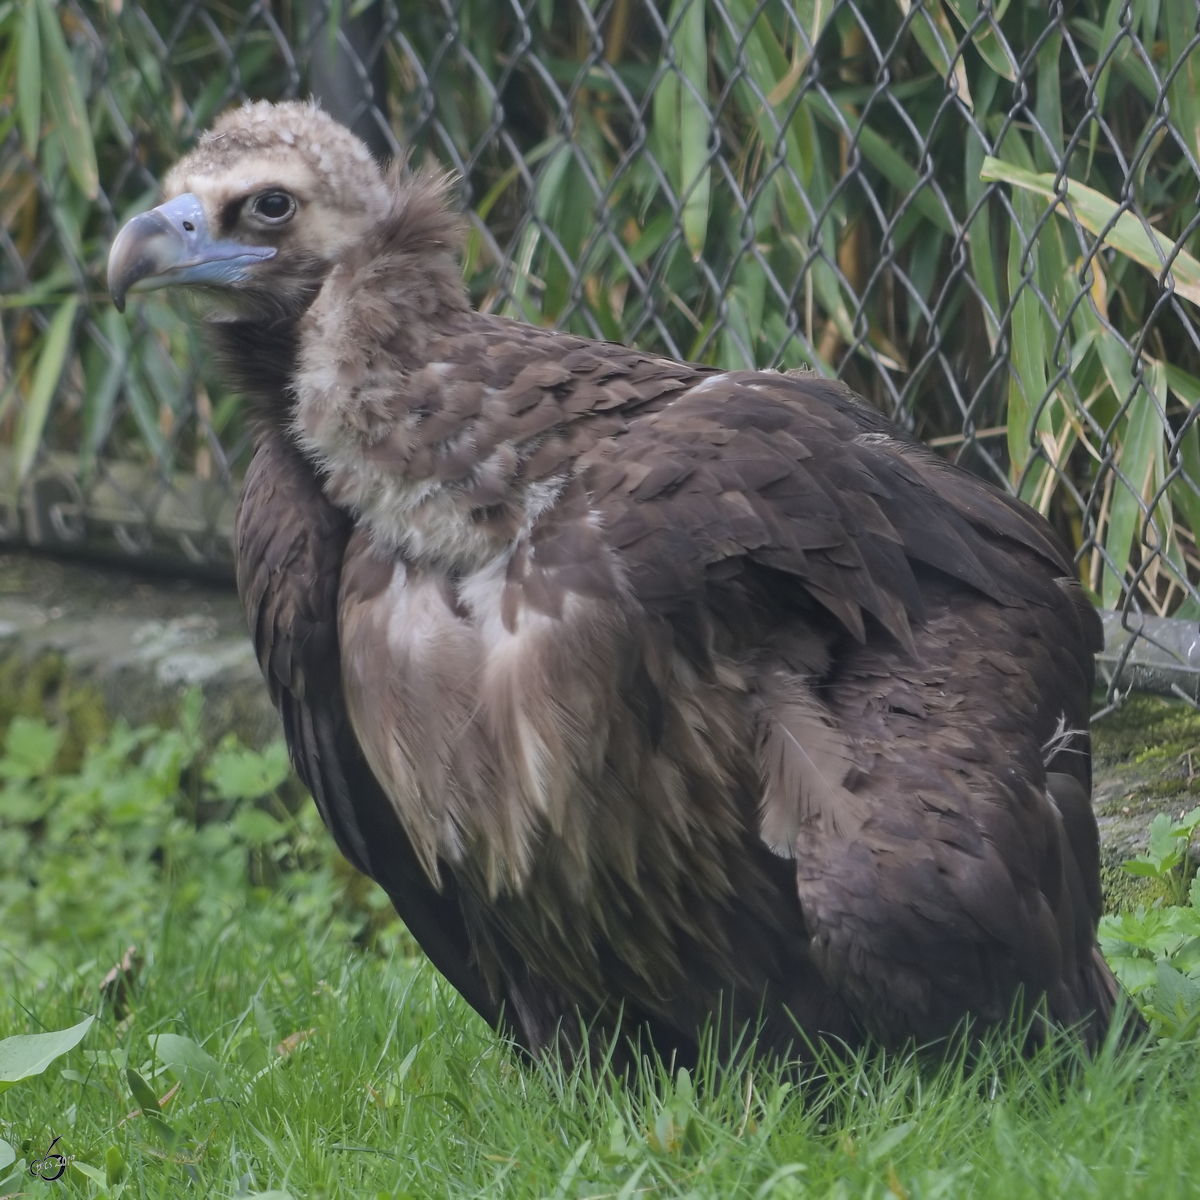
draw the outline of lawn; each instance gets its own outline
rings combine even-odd
[[[1064,1038],[1026,1059],[998,1036],[972,1057],[877,1053],[790,1069],[701,1066],[694,1077],[651,1062],[632,1080],[525,1064],[444,985],[373,891],[340,866],[279,753],[200,745],[194,700],[174,731],[116,729],[82,758],[67,737],[37,721],[14,720],[0,762],[0,1038],[66,1029],[96,1017],[76,1045],[9,1087],[0,1050],[0,1197],[383,1197],[880,1197],[1193,1195],[1200,1187],[1200,1071],[1191,1035],[1106,1050],[1089,1062]],[[57,1137],[52,1153],[75,1157],[59,1180],[29,1175]],[[102,982],[133,944],[127,969]]]

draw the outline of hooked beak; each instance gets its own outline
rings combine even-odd
[[[132,289],[145,290],[177,284],[234,284],[246,278],[253,264],[275,257],[275,248],[250,246],[230,240],[215,240],[211,237],[200,200],[193,194],[185,193],[151,211],[132,217],[120,230],[111,247],[108,265],[108,288],[118,311],[124,311],[126,294]]]

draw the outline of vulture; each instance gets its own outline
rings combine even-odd
[[[803,1054],[805,1045],[926,1042],[1004,1022],[1019,1002],[1095,1045],[1111,1022],[1118,989],[1095,940],[1101,901],[1097,826],[1090,803],[1089,703],[1101,627],[1058,536],[1035,511],[925,448],[835,381],[810,373],[718,369],[481,313],[469,307],[457,256],[463,227],[445,178],[380,166],[360,141],[314,104],[255,102],[224,114],[165,178],[165,203],[128,221],[112,244],[107,279],[118,309],[131,289],[183,285],[197,295],[219,364],[252,411],[256,438],[235,527],[238,586],[259,660],[297,769],[343,855],[381,885],[429,958],[477,1012],[533,1055],[646,1045],[684,1065],[715,1035],[728,1048],[752,1029],[759,1054]]]

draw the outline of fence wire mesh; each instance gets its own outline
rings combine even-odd
[[[226,0],[10,0],[0,6],[0,170],[3,379],[0,383],[0,528],[7,539],[229,574],[235,495],[251,449],[237,397],[224,392],[182,307],[160,292],[116,313],[101,288],[107,246],[120,221],[153,203],[159,177],[220,109],[246,98],[316,96],[383,156],[452,167],[471,228],[462,270],[480,308],[731,368],[805,366],[840,377],[919,437],[1041,509],[1069,542],[1095,600],[1137,626],[1144,615],[1200,619],[1200,339],[1195,305],[1200,304],[1200,7],[1197,0],[791,0]]]

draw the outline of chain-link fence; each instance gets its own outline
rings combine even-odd
[[[243,98],[316,95],[384,156],[404,151],[454,168],[471,228],[463,273],[479,307],[732,368],[807,366],[843,377],[874,404],[948,455],[1018,493],[1049,516],[1077,553],[1082,577],[1102,607],[1200,619],[1200,340],[1194,305],[1200,304],[1200,5],[1197,0],[790,0],[190,0],[11,0],[0,8],[0,170],[3,379],[0,383],[0,522],[7,538],[228,573],[235,493],[250,450],[237,397],[224,393],[179,302],[160,292],[117,314],[101,291],[106,247],[121,219],[153,202],[158,177],[220,109]]]

